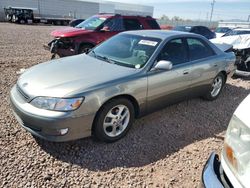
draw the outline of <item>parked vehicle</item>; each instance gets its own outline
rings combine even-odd
[[[45,49],[49,50],[52,54],[52,60],[56,54],[61,57],[79,54],[84,53],[98,44],[111,37],[123,31],[130,30],[155,29],[160,29],[159,25],[154,18],[147,16],[148,17],[136,16],[125,16],[118,14],[99,14],[89,18],[75,27],[76,28],[66,28],[53,31],[51,34],[55,39],[51,41],[48,45],[44,45]]]
[[[222,36],[223,37],[233,36],[238,35],[243,35],[250,34],[250,29],[242,28],[234,28],[236,29],[231,29],[233,30],[229,31]]]
[[[232,30],[231,28],[227,27],[217,27],[214,32],[215,32],[217,38],[221,37]]]
[[[211,42],[219,44],[228,44],[233,46],[232,49],[236,56],[236,63],[237,69],[235,73],[235,75],[241,76],[248,77],[250,76],[250,34],[242,34],[242,33],[239,35],[234,35],[219,37],[221,38],[212,39]]]
[[[70,21],[69,24],[70,27],[75,27],[76,26],[85,20],[86,19],[74,19]]]
[[[199,34],[207,38],[207,39],[211,39],[216,38],[216,34],[213,32],[208,28],[204,26],[177,26],[172,29],[178,31],[189,32]]]
[[[12,106],[18,120],[24,128],[33,134],[42,138],[53,141],[68,141],[92,135],[105,142],[113,142],[123,137],[132,125],[134,119],[170,104],[184,99],[188,97],[201,96],[208,100],[214,100],[219,96],[226,81],[234,72],[234,66],[235,56],[233,52],[226,53],[220,50],[206,39],[199,35],[188,33],[145,30],[124,32],[117,35],[97,46],[88,53],[54,60],[34,66],[22,74],[12,89],[10,95]]]
[[[203,170],[202,175],[202,181],[203,187],[208,188],[220,188],[224,187],[226,188],[230,187],[241,188],[246,188],[250,187],[250,183],[249,179],[250,175],[250,160],[250,122],[249,111],[250,103],[250,94],[244,100],[238,107],[234,113],[228,126],[227,131],[225,137],[224,146],[222,151],[220,161],[218,155],[213,152],[210,156]]]
[[[28,23],[45,23],[57,25],[68,25],[70,21],[73,18],[69,17],[52,17],[36,14],[34,14],[34,11],[38,9],[35,8],[25,7],[6,7],[8,8],[4,8],[6,19],[6,20],[10,22],[23,24]]]

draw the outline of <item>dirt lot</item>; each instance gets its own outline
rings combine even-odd
[[[28,26],[0,23],[0,99],[1,103],[0,110],[0,187],[7,187],[179,187],[195,187],[199,185],[202,168],[209,155],[213,151],[219,152],[223,144],[223,135],[233,112],[241,101],[246,97],[250,90],[250,81],[239,79],[229,79],[221,95],[216,101],[208,102],[198,98],[183,102],[166,108],[138,120],[125,138],[115,143],[109,144],[96,142],[91,138],[65,143],[53,143],[33,138],[30,134],[20,127],[12,114],[8,100],[8,94],[18,77],[16,73],[20,68],[27,68],[33,65],[49,60],[50,56],[48,52],[42,49],[42,45],[51,39],[49,33],[57,27],[47,26]]]

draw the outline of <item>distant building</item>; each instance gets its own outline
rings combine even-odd
[[[130,15],[134,15],[153,16],[153,10],[154,10],[153,6],[148,6],[133,4],[113,2],[112,1],[94,0],[36,0],[0,0],[0,21],[3,21],[5,16],[4,13],[4,8],[9,6],[14,7],[26,7],[35,9],[34,13],[42,17],[64,17],[81,18],[85,19],[95,14],[100,13],[113,13]]]
[[[237,28],[235,27],[244,28],[250,28],[250,22],[219,22],[218,27],[222,27]]]

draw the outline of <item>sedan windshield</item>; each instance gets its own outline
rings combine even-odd
[[[78,28],[82,28],[88,30],[94,30],[102,24],[106,19],[107,18],[94,16],[92,17],[91,17],[82,22],[75,27]]]
[[[159,44],[161,40],[161,39],[156,38],[139,36],[135,35],[125,34],[119,34],[121,35],[117,35],[106,41],[92,50],[89,54],[91,56],[100,59],[109,63],[115,64],[119,65],[138,69],[143,67],[147,62]]]

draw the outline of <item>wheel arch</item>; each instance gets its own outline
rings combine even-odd
[[[86,45],[90,45],[90,46],[94,47],[97,45],[95,44],[94,43],[85,41],[86,42],[83,42],[79,43],[78,47],[78,51],[77,49],[78,53],[79,53],[82,46]]]
[[[104,105],[111,101],[112,100],[120,98],[124,98],[130,101],[132,104],[134,108],[135,112],[135,118],[139,117],[140,111],[139,103],[138,102],[135,97],[131,96],[133,95],[125,94],[120,94],[122,95],[118,95],[108,99],[108,100],[103,103],[96,113],[94,119],[91,130],[92,131],[92,135],[95,128],[95,123],[97,119],[97,117],[99,114]]]
[[[223,74],[225,79],[225,84],[227,80],[227,74],[225,70],[221,70],[223,71],[218,72]]]

